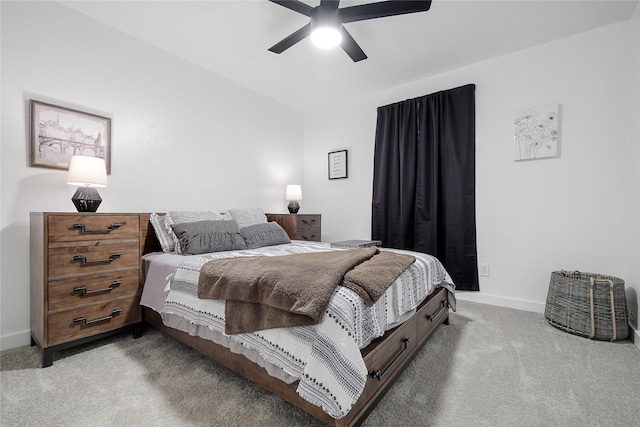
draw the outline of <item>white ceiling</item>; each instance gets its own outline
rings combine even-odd
[[[65,5],[184,59],[288,105],[303,112],[327,107],[340,100],[385,89],[598,27],[629,19],[639,0],[534,1],[434,0],[429,11],[425,12],[351,23],[344,25],[369,57],[355,64],[340,48],[328,51],[317,49],[306,39],[279,55],[266,50],[308,22],[307,17],[265,0],[217,1],[60,1]],[[341,6],[374,2],[343,0]],[[311,7],[319,4],[319,0],[306,0]]]

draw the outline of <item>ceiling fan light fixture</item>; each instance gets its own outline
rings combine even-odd
[[[372,3],[358,4],[340,8],[340,0],[321,0],[318,6],[313,7],[300,0],[268,0],[279,5],[310,18],[309,23],[302,27],[267,50],[279,54],[309,36],[315,45],[326,49],[339,45],[355,63],[368,58],[367,56],[343,24],[386,17],[428,11],[433,0],[391,1],[377,1]]]
[[[342,35],[340,30],[330,26],[325,26],[321,27],[318,27],[313,30],[311,34],[311,40],[314,45],[320,48],[324,49],[328,49],[333,48],[337,46],[341,43],[342,39]]]

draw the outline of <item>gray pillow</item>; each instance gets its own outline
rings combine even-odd
[[[248,249],[252,249],[267,246],[292,243],[285,230],[276,222],[269,222],[267,223],[260,223],[241,228],[240,233]]]
[[[180,254],[197,254],[233,250],[237,250],[246,249],[246,245],[239,231],[239,228],[235,221],[210,220],[173,224],[170,225],[178,240],[176,247],[176,251]]]
[[[222,220],[222,215],[214,211],[169,211],[165,216],[166,226],[170,233],[170,235],[173,241],[173,245],[171,245],[170,251],[178,251],[178,238],[172,230],[170,225],[174,224],[201,221],[210,220]]]

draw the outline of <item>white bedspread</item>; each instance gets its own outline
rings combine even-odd
[[[340,286],[336,289],[323,319],[318,325],[290,328],[273,329],[228,336],[233,343],[256,352],[266,361],[282,369],[287,375],[300,380],[297,391],[302,398],[321,408],[336,420],[344,417],[363,391],[367,377],[367,370],[359,350],[389,329],[408,318],[422,301],[438,287],[450,289],[450,301],[455,311],[454,286],[453,282],[439,261],[430,255],[398,250],[416,256],[416,262],[400,276],[374,306],[368,307],[353,291]],[[191,334],[208,338],[207,328],[224,335],[224,301],[197,299],[197,286],[200,269],[204,263],[212,259],[242,256],[275,256],[288,254],[336,250],[325,243],[293,241],[292,244],[273,246],[250,250],[222,252],[189,257],[178,264],[174,275],[169,277],[170,289],[160,313],[165,324]],[[143,291],[142,305],[157,306]]]

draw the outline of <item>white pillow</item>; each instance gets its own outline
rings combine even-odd
[[[252,225],[263,223],[267,223],[267,219],[265,213],[261,208],[243,209],[234,208],[227,211],[230,215],[238,224],[240,228],[246,227]]]
[[[159,215],[156,213],[151,213],[149,218],[163,252],[172,252],[174,249],[174,243],[170,227],[166,225],[165,215]]]

